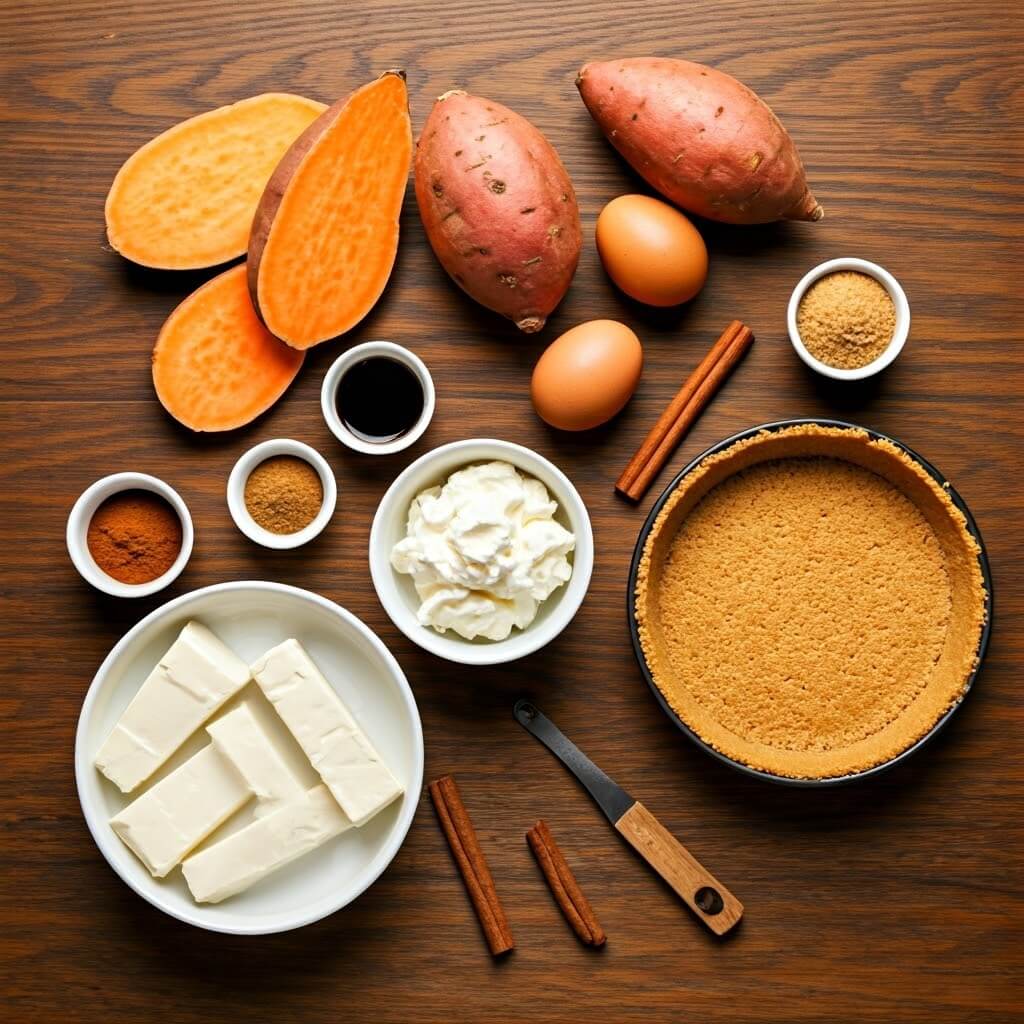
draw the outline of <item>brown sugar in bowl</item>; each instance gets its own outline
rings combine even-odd
[[[891,438],[848,424],[831,421],[789,421],[757,427],[720,443],[685,468],[657,502],[639,538],[630,576],[630,624],[638,660],[662,707],[697,744],[738,769],[776,781],[808,785],[842,782],[885,768],[917,748],[946,722],[969,688],[987,644],[991,610],[991,580],[980,536],[962,500],[929,463]]]

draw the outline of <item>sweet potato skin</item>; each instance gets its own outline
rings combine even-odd
[[[260,295],[260,275],[266,250],[277,215],[288,189],[304,161],[326,132],[331,129],[353,99],[383,79],[390,78],[400,80],[405,111],[405,133],[407,137],[407,149],[411,151],[412,133],[405,90],[405,72],[401,69],[388,69],[375,80],[332,104],[296,139],[279,163],[267,184],[253,219],[246,262],[249,292],[256,314],[263,323],[287,344],[297,349],[306,349],[327,340],[327,336],[310,339],[296,339],[267,322]],[[383,292],[397,255],[398,237],[398,221],[402,200],[400,195],[394,210],[387,213],[393,217],[393,231],[387,264],[388,270],[375,294],[368,296],[364,307],[355,311],[338,329],[337,334],[341,334],[355,326],[370,310]],[[409,159],[407,154],[403,175],[402,196],[404,191]]]
[[[576,271],[582,240],[578,207],[571,179],[553,147],[535,126],[513,111],[496,102],[455,90],[437,99],[418,141],[414,163],[415,191],[427,238],[444,269],[467,294],[484,306],[514,321],[526,333],[538,332],[564,296]]]
[[[824,212],[809,190],[796,146],[772,110],[752,90],[727,74],[693,62],[664,58],[632,58],[587,64],[579,72],[576,83],[585,105],[612,145],[647,182],[678,206],[707,218],[733,224],[759,224],[785,219],[817,221]]]

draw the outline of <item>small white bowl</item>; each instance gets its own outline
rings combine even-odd
[[[321,395],[322,414],[330,430],[341,442],[354,451],[366,454],[388,455],[401,451],[415,443],[427,429],[435,410],[435,391],[431,374],[421,359],[408,349],[394,343],[383,341],[372,341],[355,346],[343,354],[332,364],[323,381]],[[343,375],[353,366],[366,359],[380,356],[393,359],[407,366],[417,377],[423,391],[424,406],[419,420],[409,431],[392,441],[378,443],[365,441],[348,429],[338,414],[336,401],[337,391]]]
[[[790,298],[787,314],[788,331],[792,345],[805,364],[820,374],[837,380],[860,380],[874,375],[887,367],[897,358],[907,339],[911,321],[909,304],[905,292],[893,275],[880,266],[859,258],[838,258],[823,263],[815,267],[800,280]],[[896,321],[892,339],[884,351],[873,361],[861,367],[850,369],[834,367],[815,358],[804,345],[797,327],[797,315],[800,303],[808,288],[822,277],[838,271],[850,271],[859,272],[874,278],[886,289],[894,304]]]
[[[66,531],[66,542],[71,559],[81,576],[96,589],[113,596],[135,598],[148,596],[165,588],[179,576],[189,559],[193,548],[194,534],[192,521],[188,508],[178,493],[162,480],[148,474],[125,472],[104,477],[94,483],[78,498],[69,515]],[[147,583],[131,584],[121,582],[108,575],[97,565],[88,548],[87,537],[89,524],[98,507],[110,496],[127,490],[144,490],[158,494],[170,504],[180,519],[182,528],[182,544],[180,553],[171,567],[161,576]]]
[[[241,532],[256,543],[268,548],[284,550],[298,547],[310,541],[320,534],[332,517],[336,507],[337,489],[335,478],[329,465],[322,455],[306,444],[290,439],[278,438],[258,444],[240,457],[231,471],[227,486],[227,503],[234,522]],[[323,503],[317,517],[303,529],[291,534],[277,534],[262,527],[253,519],[246,506],[244,492],[248,477],[259,464],[274,456],[293,456],[304,460],[316,470],[321,480],[323,491]]]
[[[370,530],[369,555],[371,574],[379,600],[395,625],[418,646],[447,660],[470,665],[490,665],[510,662],[535,652],[557,637],[575,616],[587,591],[593,569],[594,549],[591,525],[586,507],[572,483],[553,463],[527,448],[506,441],[491,439],[470,439],[443,445],[421,456],[401,473],[381,499]],[[420,604],[411,576],[394,571],[389,558],[394,545],[406,535],[408,511],[412,501],[423,489],[444,483],[453,472],[468,465],[494,460],[503,460],[543,483],[559,506],[556,519],[575,535],[572,577],[540,606],[536,619],[525,630],[516,630],[504,641],[466,640],[453,631],[442,633],[420,623],[416,617]]]

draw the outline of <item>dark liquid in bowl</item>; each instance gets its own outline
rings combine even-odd
[[[355,436],[369,443],[386,443],[397,439],[410,431],[420,419],[424,406],[424,393],[417,375],[403,363],[385,356],[374,356],[354,364],[342,377],[336,395],[336,407],[340,419]]]

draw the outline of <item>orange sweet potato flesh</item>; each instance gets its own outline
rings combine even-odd
[[[118,171],[107,197],[105,210],[108,241],[122,256],[147,267],[176,270],[211,267],[234,259],[246,252],[254,212],[270,176],[289,146],[326,109],[324,104],[295,95],[270,92],[201,114],[169,128],[136,151]]]
[[[465,292],[485,307],[513,320],[522,331],[531,333],[541,329],[570,286],[582,247],[579,213],[572,181],[553,147],[534,125],[502,104],[454,90],[439,97],[422,131],[415,157],[415,189],[420,213],[429,242],[445,270]]]
[[[397,253],[400,213],[411,161],[412,137],[404,72],[390,70],[327,109],[291,147],[271,177],[254,217],[248,255],[248,282],[253,303],[266,328],[291,346],[303,350],[350,330],[373,308],[387,284]]]
[[[174,418],[193,431],[226,431],[245,425],[270,408],[284,393],[302,366],[304,354],[285,345],[266,330],[255,314],[248,292],[245,267],[242,263],[217,276],[186,298],[165,322],[154,348],[152,374],[159,401]]]
[[[710,219],[737,224],[757,224],[785,219],[818,221],[824,212],[809,190],[797,147],[771,109],[752,90],[724,72],[692,62],[663,58],[633,58],[584,65],[576,80],[584,104],[613,146],[648,183],[680,207]]]

